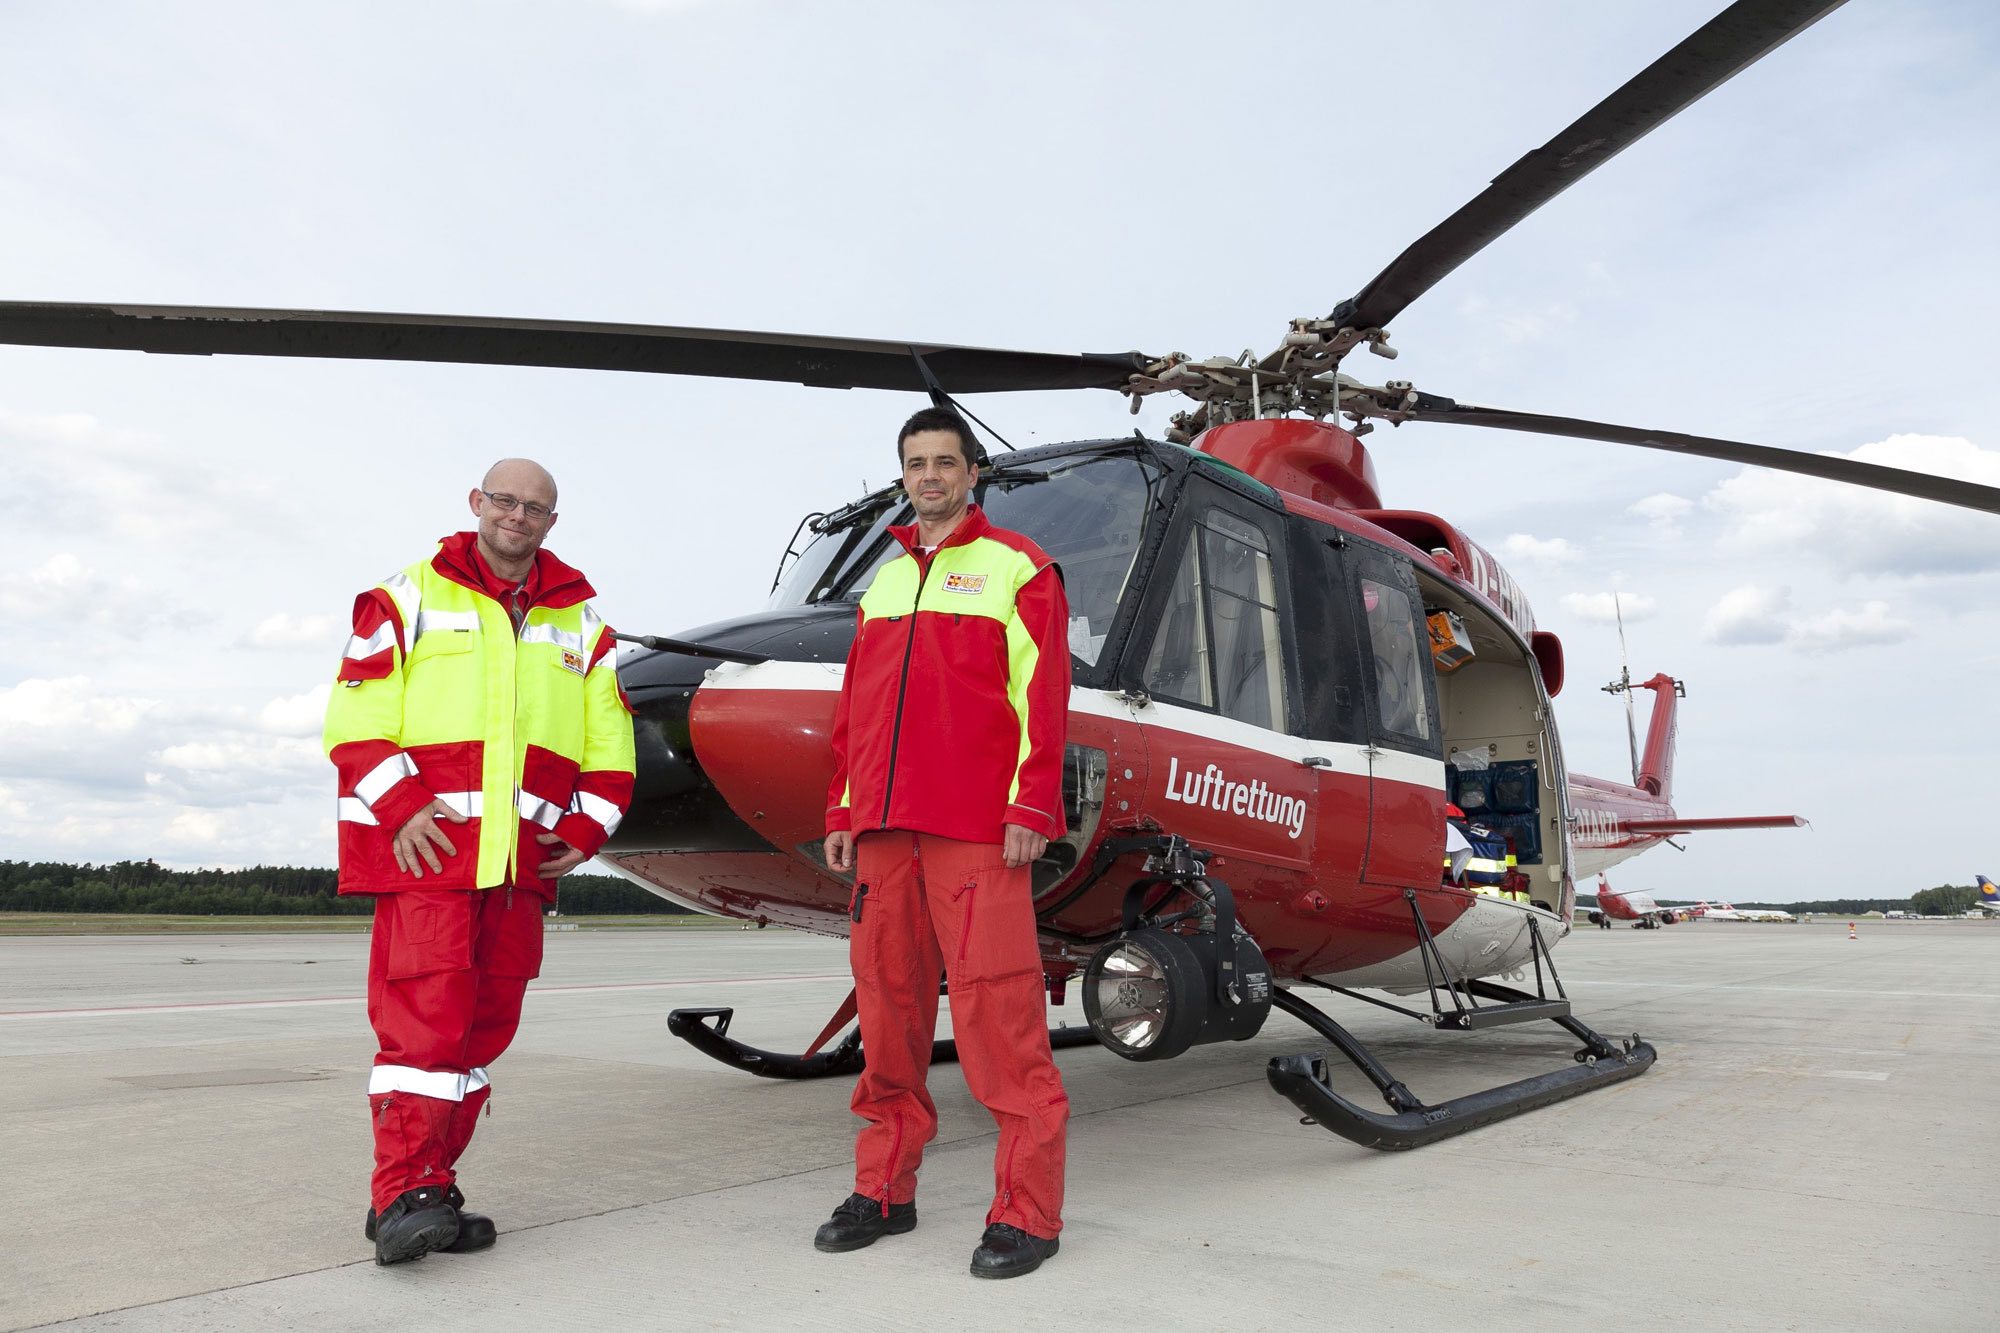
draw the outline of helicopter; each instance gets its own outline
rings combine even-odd
[[[1085,1035],[1133,1058],[1160,1058],[1261,1024],[1255,984],[1224,984],[1223,972],[1267,979],[1267,1001],[1311,1025],[1375,1082],[1393,1114],[1371,1117],[1332,1093],[1317,1057],[1273,1062],[1271,1080],[1321,1124],[1380,1146],[1406,1147],[1643,1071],[1653,1049],[1579,1030],[1547,953],[1566,928],[1575,877],[1703,827],[1788,825],[1793,817],[1681,821],[1671,807],[1672,703],[1656,688],[1654,786],[1567,774],[1549,703],[1562,689],[1561,644],[1536,627],[1525,597],[1497,559],[1440,517],[1384,507],[1361,435],[1379,422],[1427,421],[1563,434],[1784,469],[2000,513],[2000,492],[1948,479],[1726,441],[1466,405],[1394,380],[1371,386],[1340,372],[1351,352],[1393,353],[1386,328],[1405,307],[1515,223],[1658,124],[1836,6],[1738,3],[1507,173],[1325,318],[1296,320],[1269,356],[1206,359],[1138,354],[1075,356],[708,330],[417,316],[11,303],[0,308],[0,340],[169,352],[353,357],[611,368],[957,395],[1022,388],[1181,394],[1193,403],[1165,440],[1107,439],[1019,452],[987,470],[978,496],[997,522],[1028,532],[1063,562],[1077,609],[1068,839],[1052,846],[1035,876],[1052,992],[1080,977],[1093,1021]],[[660,640],[620,667],[639,716],[640,796],[606,859],[656,891],[729,915],[843,935],[847,890],[818,857],[816,822],[832,703],[853,609],[899,500],[885,490],[810,521],[811,540],[781,574],[770,611]],[[1350,1035],[1298,996],[1308,987],[1430,995],[1427,1023],[1449,1030],[1553,1018],[1585,1042],[1575,1069],[1432,1108],[1417,1102]],[[1481,795],[1527,886],[1504,895],[1439,883],[1451,796]],[[722,1010],[682,1013],[676,1030],[739,1067],[792,1076],[851,1069],[861,1053],[838,1013],[806,1057],[776,1057],[729,1039]],[[1490,980],[1531,968],[1550,981],[1529,997]],[[1435,618],[1455,663],[1436,656]]]

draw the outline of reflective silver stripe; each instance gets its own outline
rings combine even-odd
[[[521,818],[552,831],[564,814],[564,807],[522,790],[517,797],[517,805]]]
[[[478,791],[438,793],[435,798],[464,818],[483,818],[483,793]]]
[[[615,832],[622,819],[622,813],[615,803],[591,793],[579,791],[572,798],[569,812],[583,815],[600,824],[608,835]]]
[[[421,592],[416,583],[401,571],[385,579],[380,586],[389,593],[397,607],[403,631],[402,649],[407,653],[413,641],[413,630],[420,613]]]
[[[359,661],[372,657],[397,643],[396,629],[393,624],[386,621],[365,639],[357,635],[350,636],[343,654],[346,658]]]
[[[580,654],[585,650],[585,636],[579,633],[561,629],[551,624],[527,624],[519,634],[521,643],[552,643],[566,650]]]
[[[456,612],[421,610],[416,617],[415,637],[419,639],[426,633],[438,631],[476,631],[480,628],[479,617],[477,611]]]
[[[371,808],[389,790],[398,782],[418,775],[414,763],[406,753],[399,752],[388,757],[355,783],[354,794]]]
[[[450,792],[437,794],[434,798],[468,819],[482,817],[483,794],[479,792]],[[370,826],[379,826],[379,821],[363,801],[355,797],[343,797],[338,799],[338,820]]]
[[[461,1102],[469,1089],[470,1075],[461,1073],[428,1071],[413,1067],[392,1065],[377,1065],[372,1068],[367,1093],[372,1096],[392,1092],[406,1092],[452,1102]]]
[[[466,1090],[467,1094],[488,1087],[490,1083],[487,1069],[483,1067],[475,1067],[468,1072]]]

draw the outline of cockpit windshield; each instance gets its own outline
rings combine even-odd
[[[1009,468],[1005,464],[985,470],[974,497],[995,525],[1023,533],[1042,547],[1062,568],[1070,614],[1069,643],[1074,656],[1086,666],[1096,666],[1130,578],[1161,471],[1155,463],[1135,453],[1043,459]],[[899,492],[883,492],[835,517],[849,520],[817,537],[783,575],[771,598],[773,608],[841,600],[857,603],[878,569],[901,549],[886,532],[888,526],[912,522],[909,507]]]

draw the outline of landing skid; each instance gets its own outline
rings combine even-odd
[[[757,1076],[780,1079],[808,1079],[857,1075],[865,1064],[858,1027],[833,1047],[812,1054],[798,1055],[768,1051],[747,1045],[727,1035],[734,1008],[680,1008],[669,1013],[668,1030],[719,1062]],[[1048,1030],[1052,1048],[1059,1049],[1097,1043],[1088,1027],[1064,1027]],[[959,1058],[954,1040],[941,1038],[933,1042],[932,1064],[953,1063]]]
[[[1308,1123],[1315,1123],[1362,1146],[1387,1150],[1409,1150],[1639,1075],[1654,1063],[1656,1050],[1636,1035],[1616,1045],[1569,1014],[1531,1014],[1550,1019],[1584,1043],[1571,1067],[1458,1097],[1435,1105],[1424,1104],[1377,1059],[1366,1045],[1326,1014],[1290,991],[1279,989],[1272,1002],[1328,1040],[1377,1087],[1390,1108],[1390,1114],[1367,1110],[1331,1089],[1326,1054],[1319,1052],[1273,1058],[1266,1071],[1271,1085],[1299,1108]],[[1523,1019],[1545,1004],[1537,996],[1481,981],[1456,983],[1502,1005],[1520,1005]]]

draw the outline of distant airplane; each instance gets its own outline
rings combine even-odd
[[[1599,907],[1588,916],[1593,924],[1607,926],[1611,920],[1630,921],[1634,928],[1655,929],[1662,925],[1672,924],[1701,915],[1705,904],[1692,908],[1661,907],[1648,895],[1637,892],[1622,894],[1612,891],[1605,876],[1600,872],[1596,894]]]
[[[1972,906],[1989,914],[2000,914],[2000,887],[1981,873],[1975,876],[1980,895]]]
[[[1791,922],[1796,919],[1791,913],[1778,909],[1737,908],[1726,902],[1712,904],[1700,903],[1701,914],[1710,920],[1764,922]]]

